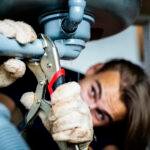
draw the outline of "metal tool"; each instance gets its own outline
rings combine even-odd
[[[37,86],[35,93],[35,100],[28,114],[27,113],[26,122],[29,124],[37,115],[39,110],[42,109],[45,113],[48,116],[51,111],[51,109],[50,102],[46,101],[44,96],[45,96],[46,89],[48,86],[48,90],[50,94],[51,95],[56,88],[60,85],[64,83],[64,77],[65,73],[64,69],[61,69],[60,65],[59,56],[56,48],[52,41],[45,36],[43,35],[41,35],[43,39],[43,44],[45,51],[45,53],[41,59],[41,61],[39,62],[32,62],[28,63],[28,65],[31,70],[35,75],[37,79],[38,83]],[[67,147],[67,143],[61,142],[57,142],[57,143],[61,150],[66,150],[68,146]],[[74,149],[76,150],[80,150],[78,145],[75,145],[71,144]]]
[[[33,73],[34,73],[36,77],[38,82],[37,87],[35,93],[35,100],[33,105],[32,105],[30,110],[26,118],[27,123],[29,123],[37,114],[40,108],[45,111],[49,111],[50,107],[49,103],[45,100],[45,94],[47,86],[48,84],[48,88],[50,95],[51,95],[55,89],[56,88],[64,82],[64,76],[65,72],[62,68],[61,70],[58,53],[56,48],[52,41],[45,36],[43,35],[41,35],[41,36],[43,40],[43,44],[45,52],[45,53],[42,57],[39,63],[37,62],[32,62],[28,63],[28,66]],[[49,109],[45,110],[45,108],[49,108]],[[49,107],[46,106],[49,105]]]

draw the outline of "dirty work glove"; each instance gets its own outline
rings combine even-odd
[[[44,125],[47,129],[52,135],[53,139],[58,142],[59,141],[63,141],[71,143],[78,143],[81,148],[82,146],[82,150],[87,150],[89,144],[92,140],[93,136],[93,129],[92,118],[90,112],[90,111],[87,105],[82,99],[80,95],[80,87],[78,83],[74,82],[70,82],[62,85],[57,88],[54,92],[51,97],[52,110],[52,114],[47,116],[47,117],[44,116],[44,112],[39,112],[39,115]],[[22,104],[27,108],[29,109],[34,101],[34,93],[30,92],[25,94],[24,94],[21,99]]]
[[[21,44],[26,44],[30,42],[32,42],[36,39],[37,39],[36,33],[34,31],[31,26],[23,22],[17,21],[16,22],[12,20],[4,19],[6,20],[0,21],[0,33],[9,38],[14,38]],[[12,58],[8,60],[7,61],[0,65],[0,87],[4,87],[8,86],[13,83],[16,79],[21,77],[24,75],[26,68],[25,64],[22,61]]]

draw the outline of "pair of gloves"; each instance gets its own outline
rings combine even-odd
[[[52,109],[52,114],[47,115],[42,111],[39,112],[39,116],[47,130],[51,133],[55,141],[63,141],[73,143],[80,143],[82,149],[88,149],[88,144],[92,141],[93,135],[93,127],[91,114],[89,109],[87,105],[82,99],[80,95],[80,85],[75,82],[71,82],[63,85],[57,88],[52,95],[51,99]],[[15,38],[18,42],[22,44],[26,44],[33,41],[37,39],[36,33],[34,31],[31,26],[28,25],[23,22],[8,20],[0,21],[0,33],[9,38]],[[8,86],[24,75],[26,68],[25,63],[17,59],[12,58],[0,65],[0,87],[4,87]],[[35,95],[34,92],[29,92],[24,94],[21,98],[21,103],[29,110],[35,99]]]
[[[15,38],[18,42],[22,44],[26,44],[30,42],[32,42],[37,39],[36,33],[34,31],[31,26],[20,21],[16,22],[12,20],[4,19],[6,20],[0,21],[0,33],[9,38]],[[0,87],[4,87],[8,86],[17,80],[17,78],[19,78],[23,76],[25,72],[26,68],[26,65],[22,61],[15,59],[12,58],[0,65]],[[4,44],[2,43],[0,43],[0,44]]]

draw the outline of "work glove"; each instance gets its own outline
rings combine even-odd
[[[93,136],[93,129],[92,118],[90,112],[90,111],[87,105],[82,99],[80,95],[80,87],[78,83],[74,82],[69,82],[58,87],[54,92],[51,97],[51,103],[52,111],[47,116],[42,110],[38,113],[43,123],[46,128],[52,135],[53,139],[57,142],[67,142],[77,144],[79,145],[80,149],[85,150],[87,150],[89,145],[92,140]],[[33,104],[35,98],[33,97],[35,96],[33,92],[29,92],[24,94],[21,99],[21,103],[28,109],[30,109],[32,104]]]
[[[0,33],[9,38],[15,38],[18,43],[22,44],[26,44],[30,42],[32,42],[36,39],[37,39],[36,33],[34,31],[31,26],[23,22],[17,21],[16,22],[12,20],[4,19],[6,20],[0,21]],[[25,63],[20,60],[14,59],[16,58],[12,58],[8,60],[7,61],[0,65],[0,87],[4,87],[8,86],[24,75],[26,68]]]

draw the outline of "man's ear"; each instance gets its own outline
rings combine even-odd
[[[98,63],[92,66],[87,70],[85,74],[86,76],[95,74],[95,73],[103,67],[103,64],[102,63]]]

